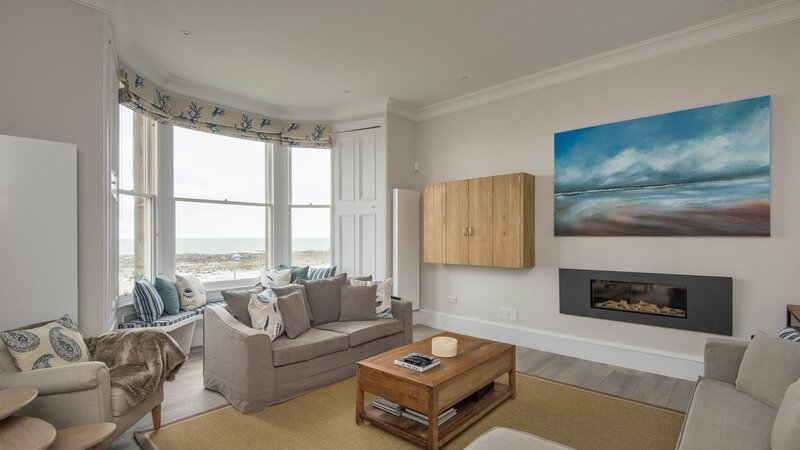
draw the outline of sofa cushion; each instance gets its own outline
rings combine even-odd
[[[780,408],[776,416],[772,431],[772,450],[800,450],[800,379],[791,385],[787,390]]]
[[[271,342],[284,334],[285,329],[283,323],[278,307],[277,300],[278,298],[272,290],[268,288],[261,293],[257,294],[251,294],[248,308],[253,328],[264,331]]]
[[[205,304],[207,299],[204,285],[200,281],[194,274],[176,274],[175,279],[175,284],[180,296],[180,305],[181,309],[189,311],[197,308]]]
[[[222,290],[221,294],[226,305],[233,316],[243,324],[252,328],[252,324],[248,308],[251,294],[256,294],[260,293],[264,290],[260,287],[253,288],[246,290]]]
[[[287,335],[290,339],[294,339],[305,332],[310,329],[310,321],[305,306],[305,301],[301,292],[296,291],[284,296],[280,296],[277,300],[279,309]]]
[[[348,349],[348,336],[344,334],[334,332],[315,328],[312,328],[307,331],[295,339],[290,339],[286,336],[281,337],[272,342],[273,360],[273,364],[277,367],[308,360],[321,356]]]
[[[339,321],[350,321],[377,320],[378,317],[375,311],[375,303],[377,286],[362,286],[342,285],[340,288],[340,314]]]
[[[14,365],[19,372],[43,369],[90,361],[89,351],[83,339],[82,332],[68,314],[57,320],[37,327],[0,333],[0,337],[12,358]]]
[[[261,268],[260,283],[264,286],[284,286],[291,283],[292,274],[291,270],[280,270]]]
[[[119,387],[112,386],[110,391],[111,397],[111,412],[113,417],[118,417],[122,416],[128,412],[132,407],[128,403],[125,396],[125,392]]]
[[[773,424],[777,411],[747,394],[737,391],[734,385],[702,377],[698,382],[686,417],[678,446],[679,449],[720,449],[737,448],[755,450],[762,449],[769,450]]]
[[[392,279],[391,278],[384,280],[371,280],[369,281],[353,280],[349,283],[356,286],[369,286],[376,285],[377,289],[375,301],[375,307],[378,318],[393,318],[392,311]]]
[[[354,347],[376,339],[394,334],[403,332],[403,322],[397,319],[381,319],[377,320],[340,322],[332,322],[320,325],[316,328],[344,334],[349,336],[349,346]]]
[[[779,338],[800,343],[800,331],[792,327],[787,327],[779,333]]]
[[[317,280],[332,277],[335,275],[337,267],[335,266],[328,267],[309,267],[308,280]]]
[[[142,320],[147,322],[151,322],[159,318],[164,312],[164,303],[154,285],[147,279],[147,278],[143,278],[134,282],[133,293],[133,304],[137,317]]]
[[[308,302],[305,286],[298,284],[290,284],[285,286],[275,287],[272,288],[275,293],[278,297],[282,297],[297,291],[301,293],[303,298],[304,305],[309,321],[313,323],[313,314]]]
[[[155,276],[154,285],[163,302],[165,314],[173,315],[178,314],[180,307],[180,297],[176,286],[172,279],[162,274]]]
[[[759,333],[750,343],[744,354],[739,370],[736,382],[736,389],[750,395],[777,410],[780,406],[787,388],[800,378],[800,344]]]
[[[312,312],[312,325],[317,325],[339,320],[340,310],[340,286],[346,283],[347,274],[342,274],[334,277],[317,280],[300,280],[300,284],[305,286],[307,299]]]
[[[279,265],[279,270],[287,270],[287,269],[291,270],[291,277],[290,282],[295,283],[299,279],[308,279],[309,272],[310,266],[295,266]]]

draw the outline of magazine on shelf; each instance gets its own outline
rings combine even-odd
[[[418,353],[413,353],[396,358],[394,364],[420,372],[424,372],[439,365],[440,364],[440,360],[430,355]]]
[[[402,412],[402,416],[408,418],[424,425],[428,425],[428,416],[413,410],[405,408]],[[456,415],[457,411],[455,408],[449,408],[449,409],[439,414],[438,419],[439,426],[448,420]]]

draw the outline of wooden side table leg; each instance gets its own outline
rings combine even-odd
[[[357,366],[356,371],[356,409],[355,420],[357,425],[361,425],[363,423],[364,403],[364,392],[360,384],[360,370]]]
[[[161,425],[161,404],[159,404],[151,410],[151,416],[153,424],[154,429],[160,429]]]

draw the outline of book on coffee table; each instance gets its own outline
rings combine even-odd
[[[420,372],[424,372],[439,365],[440,364],[440,360],[430,355],[419,353],[412,353],[407,355],[401,356],[394,360],[394,364]]]

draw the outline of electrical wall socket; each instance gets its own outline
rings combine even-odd
[[[447,297],[448,303],[457,303],[458,300],[456,296],[449,296]]]
[[[498,314],[499,319],[503,320],[516,321],[517,319],[517,309],[513,308],[501,307],[500,306]]]

